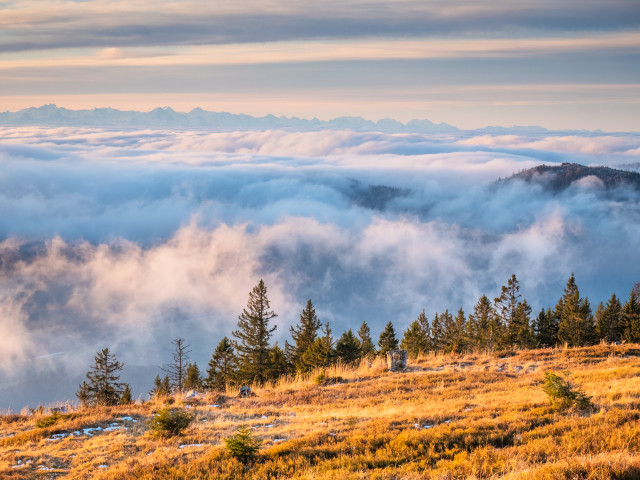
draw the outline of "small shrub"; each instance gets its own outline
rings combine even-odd
[[[544,382],[543,391],[548,395],[553,406],[559,409],[567,409],[573,407],[579,410],[584,410],[591,406],[590,398],[584,394],[581,390],[571,385],[568,380],[552,372],[546,372]]]
[[[246,464],[252,461],[255,457],[260,447],[261,441],[255,438],[247,425],[242,425],[233,436],[224,439],[226,447],[231,455]]]
[[[36,421],[36,428],[45,428],[51,426],[55,424],[59,421],[63,420],[69,417],[69,415],[62,415],[56,411],[50,415]]]
[[[314,380],[315,384],[320,385],[324,384],[324,383],[326,379],[326,374],[324,371],[322,372],[316,376]]]
[[[167,408],[163,408],[157,412],[157,415],[152,418],[148,423],[151,435],[157,437],[167,437],[177,435],[187,428],[193,420],[193,416],[181,410],[171,410]]]

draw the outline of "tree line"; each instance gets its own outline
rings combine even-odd
[[[270,305],[266,286],[262,280],[250,291],[247,306],[238,317],[237,329],[218,343],[204,372],[194,363],[189,362],[189,347],[182,338],[174,339],[173,361],[162,368],[164,376],[156,376],[150,396],[165,396],[185,390],[223,390],[229,385],[265,384],[283,376],[307,372],[337,364],[357,364],[361,359],[387,355],[388,351],[400,348],[407,349],[410,358],[431,353],[462,353],[476,351],[499,351],[514,348],[544,348],[564,344],[573,347],[591,345],[603,340],[609,342],[640,342],[640,284],[636,284],[624,305],[614,293],[606,304],[600,303],[593,312],[588,299],[581,296],[574,275],[570,275],[563,293],[554,308],[543,308],[536,316],[532,316],[532,308],[521,294],[519,281],[514,273],[501,289],[500,295],[491,301],[487,295],[482,295],[468,315],[460,308],[455,314],[445,310],[429,319],[423,310],[398,339],[392,322],[388,322],[378,337],[377,348],[371,337],[370,327],[364,320],[356,333],[349,329],[336,340],[328,323],[321,323],[310,298],[301,312],[299,322],[290,328],[291,341],[285,341],[283,349],[270,343],[276,326],[270,324],[277,315]],[[106,348],[95,357],[95,364],[76,394],[84,405],[101,404],[111,405],[131,400],[129,385],[118,383],[118,373],[123,367]]]

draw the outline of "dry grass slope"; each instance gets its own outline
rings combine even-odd
[[[208,479],[241,478],[350,479],[486,478],[629,479],[640,478],[640,345],[610,346],[604,345],[589,348],[522,351],[503,358],[494,355],[430,356],[411,363],[407,373],[389,373],[380,362],[354,369],[337,368],[326,375],[339,381],[317,386],[311,377],[284,380],[274,386],[255,389],[257,397],[235,399],[233,391],[194,400],[178,399],[174,405],[189,411],[196,417],[183,436],[164,439],[150,437],[146,423],[161,406],[157,403],[76,411],[51,427],[35,428],[38,416],[8,415],[0,417],[0,478],[13,479],[67,478],[72,479]],[[595,408],[585,412],[553,410],[541,387],[545,371],[571,372],[571,378],[591,397]],[[255,463],[247,468],[227,453],[222,442],[242,424],[249,424],[263,444]]]

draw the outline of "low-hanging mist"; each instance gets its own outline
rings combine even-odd
[[[184,337],[191,346],[191,358],[204,367],[216,343],[233,330],[251,288],[263,277],[277,318],[276,339],[282,344],[308,298],[312,298],[322,322],[330,321],[335,334],[367,320],[375,337],[390,319],[401,332],[423,308],[431,318],[434,312],[463,307],[468,311],[483,292],[493,298],[513,272],[519,277],[524,295],[535,310],[555,304],[569,275],[574,272],[582,293],[595,305],[615,292],[624,298],[640,277],[640,191],[630,186],[608,191],[596,182],[581,181],[560,192],[549,191],[542,183],[494,182],[528,167],[565,162],[633,168],[640,159],[640,135],[561,134],[481,135],[465,132],[426,135],[353,132],[119,130],[94,128],[2,127],[0,149],[0,408],[19,408],[26,403],[70,398],[97,350],[107,346],[126,364],[124,377],[138,394],[147,391],[159,365],[169,360],[172,338]]]

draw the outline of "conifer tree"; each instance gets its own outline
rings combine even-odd
[[[630,342],[640,342],[640,284],[636,284],[630,295],[629,300],[625,304],[623,308],[623,313],[627,327],[627,331],[625,331],[625,339]]]
[[[319,368],[330,366],[335,360],[335,353],[332,332],[328,321],[322,329],[325,334],[321,337],[316,339],[303,355],[302,360],[303,372],[307,372]]]
[[[239,360],[239,375],[243,382],[252,382],[263,383],[268,377],[270,368],[269,363],[269,354],[270,350],[269,341],[277,326],[270,327],[269,322],[278,315],[271,309],[267,294],[267,289],[262,278],[250,293],[247,307],[238,318],[238,329],[232,333],[238,340],[237,349]]]
[[[121,396],[119,400],[119,404],[122,405],[129,405],[133,403],[132,393],[129,385],[125,383],[125,387]]]
[[[335,349],[337,361],[347,365],[354,364],[360,359],[360,344],[350,328],[348,331],[344,332],[338,340]]]
[[[520,308],[521,302],[520,286],[515,274],[512,274],[506,285],[502,285],[501,295],[494,299],[494,315],[500,319],[500,323],[504,326],[503,335],[499,342],[502,347],[520,346],[525,347],[529,346],[532,339],[532,335],[529,323],[530,308],[527,305]]]
[[[197,363],[194,362],[189,364],[186,371],[186,378],[184,384],[184,390],[201,390],[203,386],[203,381],[201,373]]]
[[[486,295],[482,295],[482,296],[475,305],[473,312],[470,316],[470,323],[475,324],[476,332],[474,343],[477,347],[483,350],[492,350],[496,341],[496,334],[494,326],[494,317],[491,302]]]
[[[379,355],[386,356],[387,352],[398,349],[398,341],[396,337],[395,332],[393,325],[391,321],[389,321],[382,333],[380,335],[378,343],[379,349]]]
[[[433,350],[432,338],[430,325],[427,317],[425,313],[424,308],[421,313],[418,315],[417,320],[419,323],[423,333],[424,337],[425,344],[425,348],[423,354]]]
[[[442,324],[443,333],[442,338],[443,351],[448,353],[452,352],[458,335],[457,336],[456,325],[454,319],[447,309],[445,312],[440,315],[440,320]]]
[[[189,346],[185,342],[184,338],[177,338],[172,341],[172,343],[175,347],[173,355],[173,361],[161,368],[168,376],[171,386],[173,392],[182,392],[184,388],[184,383],[187,376],[187,370],[190,350],[188,350]]]
[[[154,381],[154,388],[148,393],[152,397],[156,397],[160,398],[169,396],[171,393],[171,388],[168,376],[166,374],[163,380],[158,374]]]
[[[452,351],[457,353],[461,353],[465,351],[469,348],[469,340],[467,337],[466,326],[466,317],[464,311],[461,307],[458,311],[456,316],[454,320],[454,333],[453,338]]]
[[[227,384],[232,384],[236,381],[237,365],[237,359],[232,342],[225,336],[218,344],[208,364],[209,367],[206,372],[207,376],[204,381],[205,388],[212,390],[216,389],[221,390],[225,389]]]
[[[414,359],[428,351],[428,346],[425,331],[419,317],[412,322],[408,328],[404,331],[403,338],[400,344],[400,347],[407,350],[410,359]],[[424,316],[424,311],[420,314]]]
[[[76,394],[83,406],[88,406],[103,405],[108,406],[117,405],[125,389],[125,384],[118,382],[120,377],[119,372],[123,369],[124,365],[116,360],[115,355],[110,354],[108,347],[97,353],[94,359],[94,366],[87,372],[86,376],[87,380],[80,384]]]
[[[534,334],[536,343],[539,348],[547,348],[555,346],[558,341],[558,327],[557,318],[550,309],[546,309],[542,308],[536,319],[534,325]]]
[[[291,364],[289,363],[284,351],[276,344],[269,351],[268,373],[267,378],[269,380],[274,381],[292,371]]]
[[[288,362],[294,366],[299,371],[302,365],[302,357],[304,353],[316,339],[319,331],[321,327],[321,323],[316,314],[315,309],[310,298],[306,306],[303,310],[300,316],[300,321],[298,325],[290,327],[291,334],[294,344],[292,345],[285,341],[285,351]]]
[[[361,357],[366,358],[372,358],[376,355],[376,351],[370,335],[370,328],[364,320],[358,332],[358,337]]]
[[[431,329],[432,345],[434,352],[443,352],[446,348],[446,339],[444,334],[444,330],[440,315],[436,311],[432,324]]]
[[[570,346],[581,346],[590,344],[593,342],[595,331],[594,319],[592,314],[590,305],[587,298],[581,298],[574,274],[572,274],[567,283],[563,297],[559,300],[555,310],[555,315],[559,318],[558,331],[558,337],[561,342],[565,342]]]
[[[596,310],[596,334],[598,339],[610,342],[616,342],[624,339],[626,329],[627,331],[626,319],[623,313],[623,308],[621,303],[614,293],[605,306]]]

